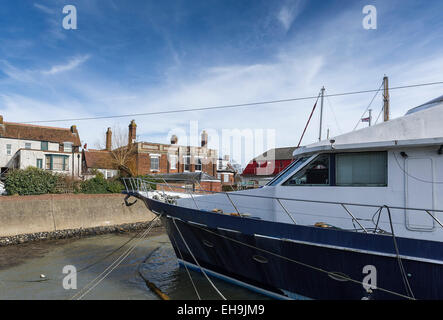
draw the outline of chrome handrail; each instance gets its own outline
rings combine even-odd
[[[373,228],[367,229],[358,221],[366,220],[354,216],[348,207],[352,206],[374,208],[378,208],[371,221],[375,226],[374,232],[376,232],[379,227],[379,222],[383,209],[386,205],[378,205],[355,203],[340,202],[317,200],[300,199],[292,198],[267,196],[228,192],[223,192],[200,189],[195,189],[194,192],[197,192],[209,194],[224,194],[228,199],[239,215],[241,216],[240,211],[232,199],[232,196],[239,196],[275,200],[279,203],[283,210],[296,225],[296,222],[287,208],[283,205],[281,201],[291,201],[313,203],[338,205],[345,209],[346,213],[350,216],[351,220],[356,222],[362,230],[366,233]],[[189,193],[188,189],[184,187],[150,181],[145,178],[122,178],[127,192],[131,193],[142,191],[147,192],[146,184],[159,186],[167,186],[172,191],[173,188],[182,190],[185,193]],[[434,212],[443,213],[443,210],[435,209],[414,208],[394,206],[389,206],[390,209],[401,210],[421,211],[426,213],[443,228],[443,223],[431,213]],[[132,181],[136,179],[140,182],[134,189],[134,184]],[[194,197],[191,195],[192,199],[198,209],[199,208]],[[377,224],[373,220],[378,213]],[[128,188],[128,184],[130,185],[132,189]],[[126,184],[125,180],[130,181]]]

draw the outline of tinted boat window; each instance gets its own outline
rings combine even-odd
[[[282,185],[289,186],[297,186],[306,185],[310,186],[317,185],[329,185],[329,158],[330,158],[328,154],[323,154],[315,158],[307,165],[301,170],[295,174]]]
[[[359,153],[345,153],[336,155],[336,186],[387,186],[387,156],[386,152],[361,152]]]
[[[298,168],[303,164],[310,158],[308,157],[304,157],[302,158],[296,159],[292,164],[288,165],[286,169],[283,171],[271,181],[270,181],[268,185],[273,186],[277,185],[289,177],[289,172],[292,172]]]

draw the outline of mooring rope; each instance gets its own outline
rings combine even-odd
[[[174,224],[178,232],[188,251],[197,265],[208,281],[215,290],[220,296],[223,300],[227,300],[224,296],[210,279],[207,275],[203,268],[200,265],[190,249],[180,230],[175,222],[176,218],[172,218]]]
[[[80,300],[87,294],[92,290],[99,284],[114,270],[126,259],[129,255],[141,242],[145,240],[145,238],[151,230],[153,226],[153,222],[161,216],[156,216],[152,221],[151,219],[148,229],[143,232],[141,236],[139,241],[137,241],[134,245],[130,247],[123,253],[101,273],[95,278],[84,286],[80,291],[70,298],[70,300],[75,299]]]
[[[198,298],[198,300],[202,300],[200,295],[194,282],[186,264],[184,262],[183,266],[184,265],[186,271],[191,282],[195,292]],[[184,261],[185,261],[176,241],[174,236],[171,232],[172,239],[175,244],[176,247],[183,262]]]

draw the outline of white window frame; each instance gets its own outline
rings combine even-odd
[[[195,172],[201,172],[203,169],[203,165],[202,161],[203,157],[201,156],[194,156],[194,164]],[[197,170],[197,166],[199,165],[201,169]],[[198,163],[197,162],[199,158],[200,160],[200,164],[196,164]]]
[[[190,172],[191,170],[191,156],[189,155],[184,155],[183,158],[184,167],[183,168],[184,172]],[[189,166],[189,168],[187,171],[186,166]],[[188,161],[184,159],[189,159],[189,161]]]
[[[32,149],[32,144],[28,142],[26,142],[25,145],[25,149]]]
[[[158,154],[150,154],[150,170],[154,172],[159,172],[160,170],[160,155]],[[157,159],[157,168],[152,168],[152,159]]]
[[[11,155],[12,153],[12,144],[6,144],[6,155]]]
[[[177,161],[178,163],[177,159],[178,159],[177,155],[170,155],[169,158],[170,169],[172,170],[176,170],[177,168]]]
[[[64,152],[72,152],[73,150],[73,143],[69,142],[64,142],[63,144],[63,148]]]

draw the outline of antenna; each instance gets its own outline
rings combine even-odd
[[[389,111],[389,94],[388,77],[385,75],[383,79],[384,87],[383,99],[384,121],[389,121],[390,112]]]
[[[321,141],[322,135],[322,128],[323,114],[324,96],[324,94],[325,90],[324,85],[321,90],[321,102],[320,117],[319,134],[319,141]]]

